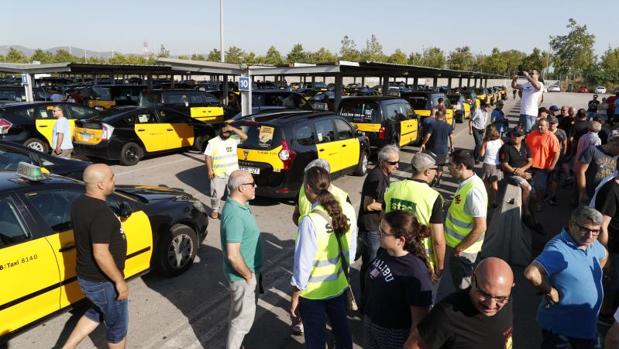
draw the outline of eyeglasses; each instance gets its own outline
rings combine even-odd
[[[399,163],[399,159],[398,161],[389,161],[385,160],[386,163],[393,166],[396,165],[400,164]]]
[[[247,183],[240,184],[242,185],[249,185],[253,187],[254,187],[258,186],[254,183],[256,182],[251,182]]]
[[[476,293],[479,295],[482,301],[486,301],[490,299],[494,299],[497,304],[505,304],[511,300],[511,294],[508,296],[500,296],[496,297],[491,295],[479,287],[478,284],[477,277],[474,276],[473,279],[474,284]]]
[[[575,225],[579,228],[582,235],[587,235],[591,232],[592,236],[599,236],[601,230],[599,229],[591,229],[581,225],[579,223],[575,223]]]

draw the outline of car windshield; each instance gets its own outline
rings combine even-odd
[[[424,97],[411,97],[407,99],[411,105],[413,109],[418,110],[423,110],[428,108],[427,103],[427,99]]]
[[[255,107],[281,107],[295,109],[311,109],[307,102],[299,95],[292,93],[258,93],[252,95],[252,106]]]
[[[263,124],[258,124],[254,122],[244,122],[239,126],[247,135],[247,139],[240,144],[240,148],[253,149],[273,149],[275,145],[279,143],[277,128],[274,126]]]
[[[380,123],[380,111],[378,103],[370,101],[342,101],[340,109],[338,114],[345,117],[348,121],[356,123]]]
[[[208,104],[217,105],[219,102],[217,98],[211,95],[202,92],[196,91],[170,91],[162,93],[162,99],[164,104],[185,104],[185,102],[192,104]]]
[[[18,102],[25,101],[26,99],[25,92],[24,88],[20,87],[2,87],[4,88],[0,88],[0,100],[7,101],[13,101]]]
[[[108,101],[112,100],[111,93],[110,89],[105,87],[95,86],[93,87],[92,88],[93,95],[92,97],[102,100]]]

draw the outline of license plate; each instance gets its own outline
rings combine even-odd
[[[82,133],[80,134],[82,139],[83,140],[87,141],[91,139],[91,135],[87,133]]]
[[[248,172],[252,174],[259,175],[260,173],[260,169],[258,168],[253,167],[241,166],[240,169]]]

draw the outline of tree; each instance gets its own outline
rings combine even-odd
[[[75,56],[74,56],[68,51],[64,49],[58,49],[55,53],[53,59],[53,61],[58,63],[67,62],[77,62],[80,60]]]
[[[341,60],[350,61],[359,61],[361,58],[360,52],[357,50],[355,41],[348,37],[349,36],[345,36],[341,41],[341,47],[339,52]]]
[[[20,50],[14,49],[16,48],[11,47],[7,53],[5,58],[6,62],[13,63],[27,63],[28,61],[28,57]]]
[[[230,63],[240,64],[243,63],[245,54],[243,50],[235,46],[231,46],[225,53],[225,62]]]
[[[157,56],[157,57],[162,58],[169,58],[170,56],[170,51],[166,49],[164,45],[162,44],[161,44],[159,52]]]
[[[451,69],[460,70],[471,70],[475,63],[475,58],[472,53],[468,45],[463,47],[459,47],[452,51],[450,53],[447,60],[448,67]]]
[[[180,55],[176,58],[184,60],[189,60],[189,56],[187,55]]]
[[[537,48],[534,48],[531,54],[525,57],[522,62],[523,69],[526,70],[536,69],[541,73],[546,66],[545,61],[545,56],[547,55]]]
[[[505,63],[505,71],[499,73],[507,75],[512,75],[516,73],[518,69],[518,66],[522,64],[522,62],[526,55],[525,53],[517,50],[509,50],[507,51],[503,51],[501,54],[503,58],[502,59]]]
[[[411,65],[423,65],[423,55],[420,53],[416,52],[412,52],[408,57],[408,61],[407,63]]]
[[[207,56],[206,60],[210,62],[220,62],[221,59],[220,50],[216,49],[212,49]]]
[[[266,54],[265,61],[265,63],[275,65],[280,65],[284,63],[284,60],[280,53],[275,47],[276,46],[270,46]]]
[[[593,46],[595,42],[595,36],[589,33],[586,25],[579,26],[574,19],[570,18],[567,26],[569,33],[565,35],[550,36],[550,45],[553,55],[553,64],[555,72],[560,76],[566,76],[579,77],[594,66],[595,58],[593,51]]]
[[[424,50],[422,57],[422,65],[431,67],[440,68],[444,68],[445,64],[445,56],[442,50],[436,47],[431,47]]]
[[[408,60],[407,56],[406,55],[403,51],[398,48],[389,56],[387,60],[389,63],[400,64],[407,64]]]
[[[605,51],[600,60],[599,71],[602,73],[598,80],[601,83],[611,83],[615,84],[619,83],[619,48],[610,49],[610,48],[606,51]]]
[[[192,60],[201,61],[205,61],[206,59],[203,54],[198,54],[194,53],[194,55],[193,53],[190,59]]]
[[[313,63],[332,63],[336,61],[336,56],[332,52],[327,49],[323,47],[317,51],[309,54],[310,62]]]
[[[302,44],[295,44],[287,56],[287,63],[303,62],[307,62],[307,54],[304,50]]]
[[[370,39],[366,41],[366,45],[365,49],[361,53],[361,59],[369,61],[382,62],[386,61],[386,58],[382,50],[382,46],[374,34],[372,34]]]
[[[502,52],[497,48],[493,48],[490,55],[479,55],[477,58],[477,70],[484,72],[499,74],[505,74],[508,65]]]
[[[36,49],[32,56],[30,57],[30,61],[37,61],[43,63],[43,64],[48,63],[52,63],[54,58],[52,54],[50,52],[42,50],[43,49]]]
[[[109,60],[109,63],[112,64],[129,64],[129,63],[124,55],[120,53],[116,52],[114,52],[112,56]]]

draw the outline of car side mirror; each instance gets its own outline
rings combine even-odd
[[[125,219],[127,219],[132,213],[132,209],[130,206],[130,205],[123,201],[123,202],[120,203],[119,208],[119,214],[120,218]]]

